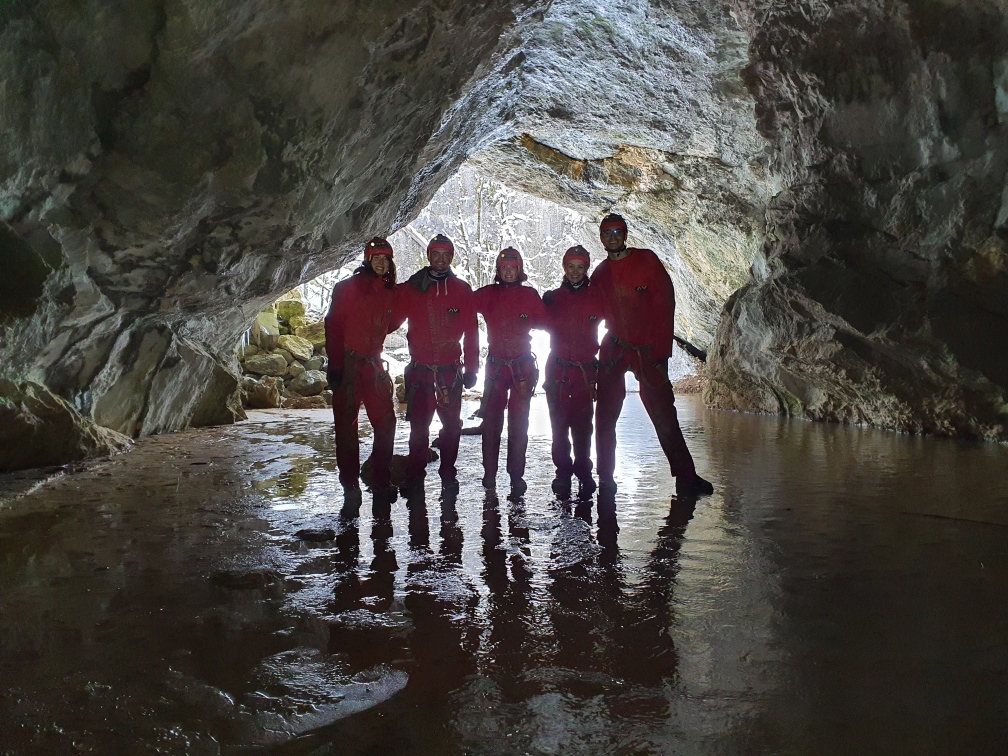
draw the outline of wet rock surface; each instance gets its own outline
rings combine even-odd
[[[434,466],[422,497],[393,505],[391,522],[375,522],[366,492],[360,518],[342,519],[329,412],[254,412],[247,423],[142,439],[133,453],[46,480],[29,492],[0,478],[0,730],[5,750],[19,754],[69,751],[218,753],[253,746],[299,753],[730,752],[897,752],[997,752],[1007,735],[1005,690],[1008,566],[1003,546],[1008,520],[1004,446],[913,437],[865,429],[707,410],[695,397],[679,397],[680,418],[700,470],[714,481],[716,493],[693,506],[669,501],[673,484],[636,395],[629,395],[621,422],[616,507],[559,502],[549,493],[548,422],[542,397],[534,399],[526,496],[509,500],[503,474],[498,498],[478,487],[479,439],[463,437],[458,498],[443,499]],[[334,540],[303,541],[304,534],[329,530]],[[404,451],[405,427],[400,423],[396,452]]]

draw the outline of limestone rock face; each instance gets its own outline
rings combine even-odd
[[[767,239],[749,282],[727,301],[709,365],[708,401],[715,405],[887,426],[903,430],[1008,440],[1008,239],[1002,219],[1008,160],[1008,110],[1004,103],[1004,62],[1008,53],[1008,9],[995,2],[920,3],[804,3],[802,15],[770,2],[754,2],[744,24],[753,41],[746,81],[756,101],[760,130],[772,147],[771,167],[783,187],[767,208]]]
[[[0,11],[0,234],[6,269],[0,277],[0,373],[15,382],[31,379],[81,408],[81,416],[140,433],[233,418],[239,389],[233,347],[263,306],[305,280],[339,265],[368,238],[407,221],[457,166],[506,120],[506,104],[489,88],[517,80],[519,73],[509,62],[516,26],[532,4],[447,2],[302,3],[291,0],[229,0],[219,3],[140,1],[123,4],[89,0],[75,6],[8,2]],[[230,374],[230,394],[220,383]]]

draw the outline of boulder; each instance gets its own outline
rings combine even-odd
[[[292,392],[302,396],[316,396],[322,393],[327,387],[327,380],[325,374],[320,371],[311,370],[313,371],[306,371],[292,379],[286,386]]]
[[[321,356],[313,356],[312,358],[305,360],[303,364],[306,370],[318,370],[325,371],[327,361],[325,357]]]
[[[328,389],[324,390],[320,396],[321,396],[325,402],[327,407],[331,407],[333,402],[333,392]]]
[[[287,299],[278,301],[276,304],[277,315],[282,319],[290,323],[292,318],[304,318],[306,314],[305,306],[301,300]]]
[[[272,352],[276,354],[280,354],[285,360],[288,365],[295,361],[295,357],[287,350],[279,347],[272,350]]]
[[[260,353],[260,348],[253,344],[249,344],[242,348],[239,349],[239,360],[244,361],[248,357],[253,356]]]
[[[301,361],[309,359],[313,353],[313,344],[306,339],[297,336],[289,335],[279,337],[279,347],[287,350],[296,358]]]
[[[310,323],[302,327],[297,328],[295,332],[298,337],[308,340],[314,346],[324,346],[325,342],[325,330],[323,321],[319,321],[315,323]]]
[[[258,379],[245,375],[242,380],[242,399],[244,407],[260,409],[279,407],[281,398],[278,382],[276,378],[269,376],[264,376]]]
[[[307,319],[302,316],[292,316],[288,321],[288,326],[292,333],[296,334],[298,328],[301,328],[307,325]]]
[[[294,360],[288,367],[286,375],[292,378],[296,377],[304,373],[306,369],[305,366],[296,360]]]
[[[282,376],[287,370],[287,362],[282,355],[274,353],[260,354],[247,358],[244,363],[244,368],[246,372],[272,376]]]
[[[97,425],[70,404],[41,385],[33,382],[18,382],[0,379],[0,472],[62,464],[90,456],[110,454],[126,449],[132,444],[128,437]]]
[[[275,309],[272,306],[257,315],[251,327],[251,332],[250,339],[252,344],[264,349],[268,349],[275,345],[277,337],[280,335],[280,328]]]
[[[239,377],[201,345],[156,322],[138,320],[116,340],[103,367],[92,382],[92,418],[100,425],[133,437],[180,430],[192,426],[226,424],[245,417],[241,405]]]

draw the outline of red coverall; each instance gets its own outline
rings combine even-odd
[[[456,465],[462,424],[461,419],[462,369],[475,374],[479,363],[479,337],[472,288],[449,271],[447,278],[439,281],[428,275],[429,268],[423,268],[396,289],[400,294],[393,329],[409,319],[407,335],[412,362],[406,368],[404,377],[407,396],[407,417],[411,425],[406,480],[413,482],[424,478],[428,457],[430,426],[436,411],[442,424],[439,473],[443,481],[455,480],[457,474]],[[464,335],[464,358],[461,342]]]
[[[616,261],[605,259],[590,278],[603,299],[607,332],[600,349],[596,413],[596,443],[599,481],[612,481],[615,468],[616,426],[625,396],[624,373],[631,369],[639,382],[642,402],[651,419],[670,465],[671,474],[679,480],[696,477],[695,467],[678,422],[673,390],[668,377],[668,361],[673,340],[674,290],[670,277],[655,253],[648,249],[630,248],[628,256]]]
[[[543,295],[551,347],[544,384],[552,427],[552,455],[557,478],[569,480],[573,474],[581,480],[590,478],[592,469],[590,450],[593,427],[593,408],[597,375],[598,327],[604,316],[603,304],[597,286],[592,286],[586,277],[582,286],[576,289],[565,279],[560,287]],[[573,441],[574,460],[571,462],[571,437]]]
[[[516,284],[495,283],[481,288],[475,292],[476,310],[485,317],[489,344],[482,405],[482,447],[485,478],[496,478],[505,408],[508,414],[508,444],[506,470],[513,477],[522,478],[525,470],[530,403],[538,378],[538,371],[530,346],[530,329],[543,326],[545,312],[539,295],[533,288]]]
[[[394,446],[395,418],[392,381],[380,357],[386,335],[390,331],[397,297],[395,289],[386,288],[384,278],[362,271],[335,285],[330,308],[325,318],[326,348],[331,370],[342,371],[342,384],[333,388],[333,410],[336,440],[336,455],[340,482],[345,486],[359,486],[360,461],[359,456],[358,414],[362,401],[374,431],[372,457],[374,491],[386,488],[390,482],[390,465]]]

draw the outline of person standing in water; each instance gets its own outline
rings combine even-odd
[[[364,246],[364,260],[351,277],[334,285],[330,307],[324,321],[328,362],[327,378],[332,391],[336,457],[340,483],[344,490],[344,508],[350,514],[359,507],[361,497],[358,422],[359,407],[363,404],[374,431],[372,456],[373,473],[372,486],[376,510],[388,507],[398,494],[390,482],[390,467],[393,451],[396,418],[393,403],[393,385],[387,368],[380,358],[385,338],[391,329],[396,296],[396,274],[392,247],[385,238],[375,237]]]
[[[602,300],[587,275],[590,264],[589,253],[579,245],[567,250],[562,259],[564,277],[559,287],[543,295],[547,329],[550,334],[550,355],[546,364],[544,385],[552,429],[552,459],[557,472],[551,488],[558,497],[565,498],[571,494],[572,475],[579,479],[579,498],[589,497],[597,488],[592,476],[592,462],[590,456],[598,363],[596,357],[599,348],[598,328],[604,316]]]
[[[671,278],[656,254],[650,249],[626,247],[627,225],[621,215],[609,214],[600,223],[600,240],[608,255],[591,276],[591,282],[603,298],[607,331],[600,347],[596,413],[596,441],[600,494],[613,495],[617,489],[614,479],[617,423],[625,396],[625,372],[631,370],[639,382],[641,400],[652,421],[676,482],[677,496],[692,497],[713,493],[713,485],[698,475],[678,421],[673,389],[668,376],[668,362],[672,350],[675,295]]]
[[[479,360],[479,337],[472,287],[454,275],[451,266],[455,248],[448,237],[438,234],[429,243],[427,249],[428,266],[423,268],[398,287],[400,297],[393,329],[408,319],[407,337],[411,359],[404,376],[410,434],[406,481],[401,491],[408,496],[422,490],[428,459],[430,425],[436,412],[443,426],[440,436],[440,475],[444,489],[458,491],[456,464],[462,427],[461,404],[463,387],[470,388],[476,384]]]
[[[483,486],[489,489],[495,489],[505,409],[508,417],[508,442],[506,468],[510,477],[512,494],[520,497],[527,487],[524,477],[526,461],[530,404],[539,375],[531,348],[530,329],[542,326],[544,311],[539,294],[531,287],[521,285],[527,280],[520,251],[509,247],[497,255],[495,282],[477,290],[475,294],[476,309],[485,318],[489,346],[481,411],[482,419]]]

